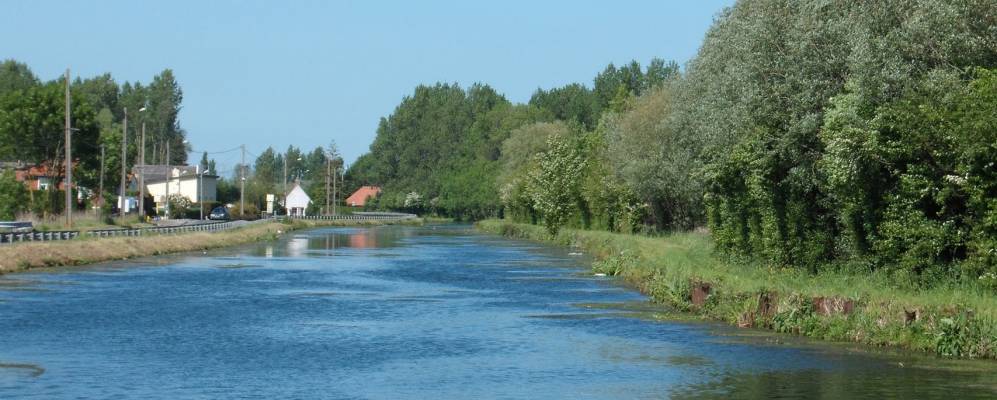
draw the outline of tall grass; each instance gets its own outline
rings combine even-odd
[[[582,248],[597,259],[593,266],[596,271],[618,276],[656,301],[706,317],[743,325],[762,327],[825,339],[904,347],[947,355],[977,358],[997,358],[997,296],[978,286],[956,283],[924,289],[897,286],[887,274],[843,269],[830,269],[814,274],[796,269],[774,268],[754,263],[724,258],[716,255],[709,235],[704,232],[676,233],[655,237],[567,229],[552,237],[542,227],[499,220],[485,220],[475,224],[479,229],[518,238],[549,241]],[[851,311],[825,314],[815,311],[816,298],[840,299],[855,304]],[[694,285],[708,283],[711,291],[704,305],[692,304],[691,293]],[[774,313],[766,315],[758,303],[774,299]]]

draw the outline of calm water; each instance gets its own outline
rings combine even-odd
[[[475,234],[467,226],[339,228],[294,233],[280,241],[193,255],[152,258],[79,268],[0,277],[0,398],[342,398],[346,399],[643,398],[997,398],[997,371],[991,363],[941,361],[932,357],[906,358],[843,346],[807,343],[787,337],[707,323],[655,320],[639,295],[603,278],[583,276],[588,260],[563,249]]]

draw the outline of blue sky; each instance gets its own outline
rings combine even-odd
[[[0,57],[26,62],[43,81],[58,77],[68,66],[74,76],[88,77],[110,71],[117,81],[148,81],[165,67],[173,69],[185,93],[180,122],[195,150],[223,150],[245,143],[251,154],[258,154],[269,145],[284,150],[290,143],[308,150],[335,140],[348,163],[368,150],[380,117],[389,115],[400,100],[421,83],[456,82],[465,87],[477,81],[489,84],[515,102],[525,102],[538,87],[548,88],[578,81],[590,86],[592,78],[610,62],[618,65],[635,58],[645,65],[653,56],[685,63],[694,55],[714,16],[733,0],[670,1],[512,1],[490,2],[450,1],[283,1],[187,1],[153,2],[119,1],[81,2],[37,0],[5,3],[6,15],[0,27]],[[217,155],[221,169],[238,161],[238,152]]]

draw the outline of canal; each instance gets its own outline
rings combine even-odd
[[[488,399],[551,398],[578,399],[737,398],[997,398],[997,369],[989,362],[955,361],[877,351],[855,345],[828,344],[708,322],[688,321],[649,305],[641,295],[608,279],[586,275],[589,259],[568,249],[477,234],[468,226],[443,225],[419,227],[326,228],[288,234],[278,241],[192,254],[139,259],[0,277],[0,398],[101,398]]]

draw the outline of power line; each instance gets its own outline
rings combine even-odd
[[[231,149],[220,151],[214,151],[212,152],[210,151],[197,150],[193,149],[187,151],[190,153],[206,153],[210,155],[215,154],[221,154],[228,153],[240,150],[241,146],[238,146]]]

